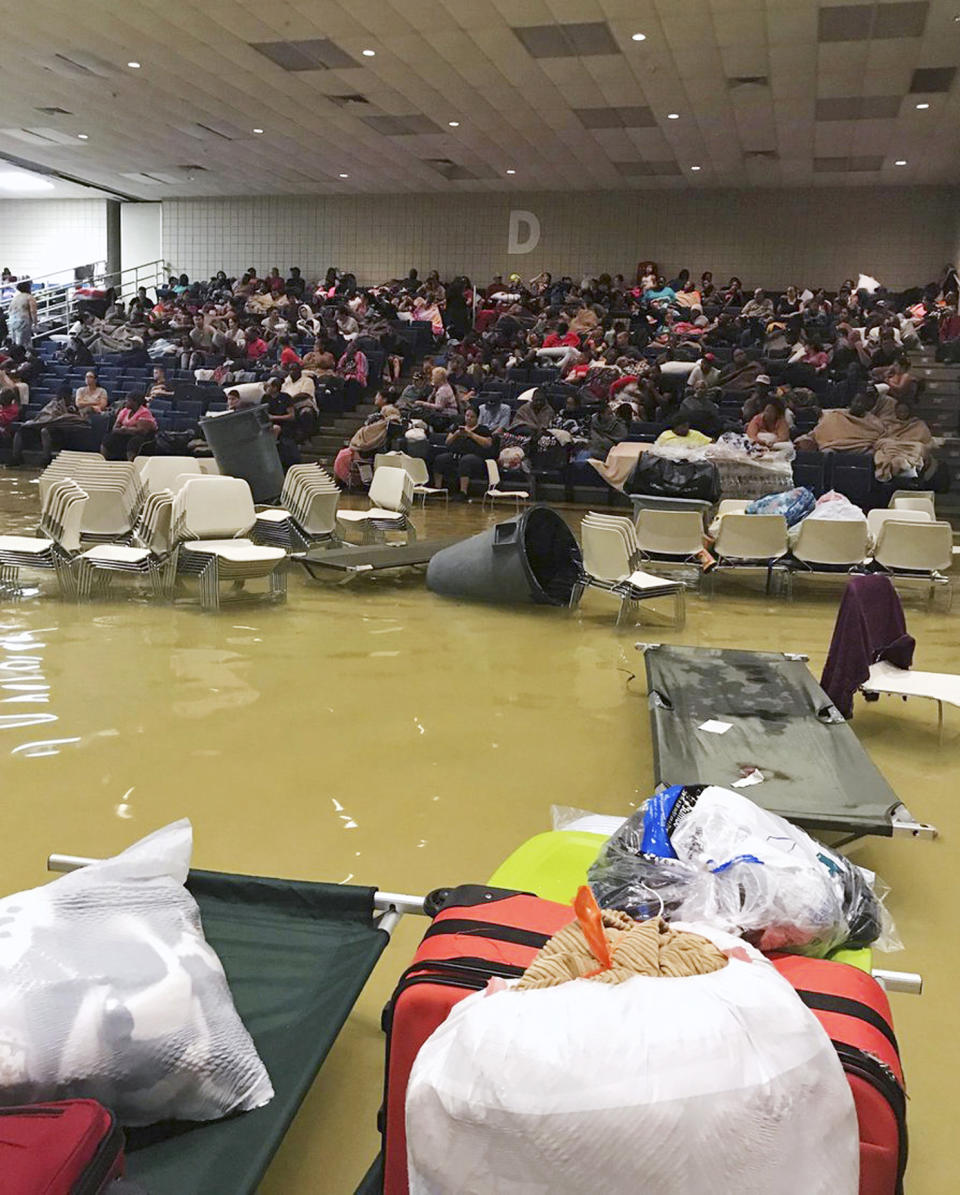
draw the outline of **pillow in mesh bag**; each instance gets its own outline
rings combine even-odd
[[[184,887],[192,849],[192,827],[183,819],[143,839],[119,855],[64,876],[47,885],[0,900],[0,1105],[89,1096],[112,1108],[123,1124],[140,1125],[166,1119],[208,1120],[262,1106],[274,1096],[269,1077],[235,1009],[221,963],[204,938],[197,904]]]

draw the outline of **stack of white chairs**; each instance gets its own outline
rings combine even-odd
[[[115,575],[130,575],[148,578],[153,594],[158,597],[172,597],[177,561],[172,549],[171,523],[175,496],[168,489],[149,493],[141,509],[134,531],[135,546],[120,544],[106,544],[96,545],[80,553],[76,561],[78,599],[105,596]]]
[[[583,572],[571,598],[571,605],[577,604],[585,587],[594,587],[619,597],[618,626],[627,609],[646,599],[673,594],[675,601],[674,623],[679,628],[685,623],[685,593],[683,584],[656,576],[638,568],[641,554],[634,524],[627,518],[590,512],[581,522],[581,540],[583,559]]]
[[[377,454],[374,459],[375,470],[381,467],[395,467],[405,469],[410,475],[414,483],[414,501],[418,496],[421,500],[421,505],[425,506],[427,498],[442,497],[447,505],[449,501],[449,490],[445,487],[429,486],[430,476],[426,460],[397,450],[384,454]]]
[[[99,454],[62,451],[41,475],[39,481],[41,504],[47,491],[56,481],[71,478],[87,493],[89,499],[83,513],[82,537],[89,542],[112,542],[129,538],[141,501],[142,492],[138,470],[134,463],[107,461]]]
[[[408,543],[416,539],[415,529],[408,516],[412,506],[414,485],[413,480],[406,470],[390,467],[382,467],[375,470],[369,493],[371,507],[366,510],[337,510],[337,520],[341,527],[360,526],[363,534],[363,542],[367,543],[384,539],[386,531],[405,531]]]
[[[70,562],[80,548],[83,517],[88,498],[86,492],[71,479],[65,478],[50,483],[45,487],[42,501],[40,527],[42,537],[13,536],[9,535],[0,536],[0,584],[17,596],[20,591],[19,569],[55,570],[62,594],[75,595],[77,586]]]
[[[256,542],[290,551],[306,551],[312,544],[336,538],[336,522],[340,491],[335,482],[319,464],[293,465],[286,473],[279,507],[257,510],[254,537]]]
[[[220,581],[231,581],[239,590],[248,579],[267,578],[270,599],[284,600],[286,595],[286,554],[282,549],[254,544],[247,536],[257,519],[249,484],[239,478],[200,475],[188,478],[175,495],[171,521],[173,537],[177,545],[178,571],[199,578],[201,603],[205,610],[218,610],[221,602]]]

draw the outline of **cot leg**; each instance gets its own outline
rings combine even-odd
[[[615,625],[619,627],[620,626],[626,609],[629,603],[629,599],[625,597],[622,597],[620,603]]]
[[[943,702],[938,700],[938,742],[942,747],[943,739]]]
[[[282,564],[270,574],[269,580],[271,597],[276,600],[281,602],[286,600],[287,592],[287,571],[283,564]]]

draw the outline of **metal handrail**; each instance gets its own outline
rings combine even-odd
[[[75,281],[76,266],[29,278],[33,284],[49,282],[44,288],[33,292],[38,307],[38,329],[35,335],[39,338],[64,332],[70,323],[79,283]],[[105,262],[94,263],[90,275],[84,282],[104,291],[113,287],[121,300],[126,301],[135,296],[140,285],[157,287],[173,272],[163,258],[148,262],[114,271],[107,271]],[[12,296],[0,299],[0,310],[6,310]],[[63,281],[69,275],[71,280]]]

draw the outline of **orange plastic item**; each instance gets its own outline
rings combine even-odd
[[[611,968],[613,964],[611,953],[602,922],[601,912],[592,891],[588,885],[580,885],[573,904],[574,910],[588,946],[594,956],[601,965],[599,969],[603,970]]]

